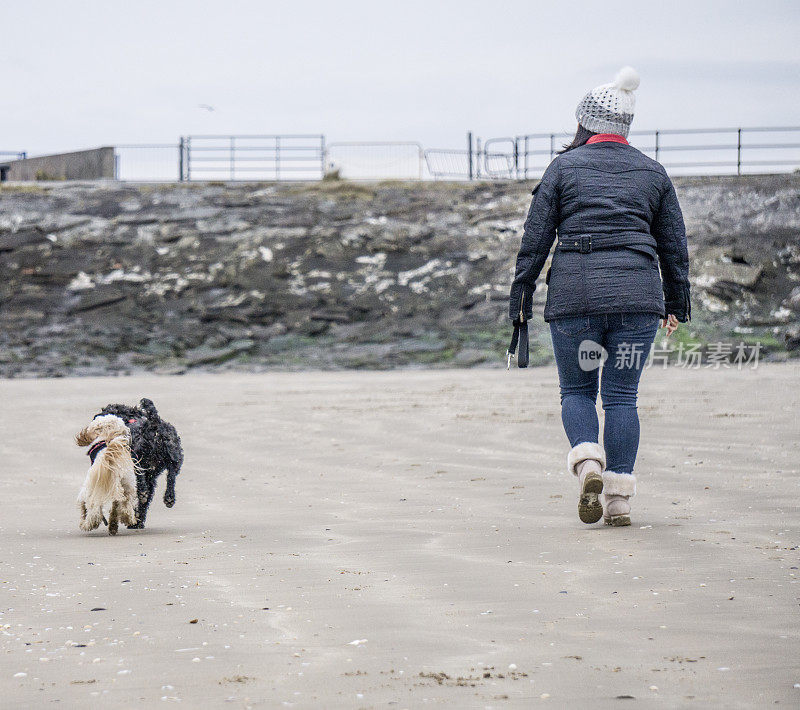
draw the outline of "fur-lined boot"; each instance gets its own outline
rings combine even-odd
[[[605,524],[615,526],[627,526],[631,525],[630,514],[630,498],[636,493],[636,479],[634,475],[605,471],[603,475],[604,489],[604,509],[603,516]]]
[[[579,517],[582,522],[589,524],[597,522],[603,515],[603,508],[598,497],[603,490],[604,484],[603,472],[605,468],[606,458],[604,448],[595,442],[582,442],[571,449],[568,455],[567,462],[568,470],[579,479],[580,489],[578,507]]]

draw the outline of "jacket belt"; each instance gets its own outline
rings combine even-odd
[[[588,253],[595,250],[632,246],[648,246],[656,250],[657,242],[653,236],[641,233],[624,233],[620,234],[587,234],[559,235],[558,248],[564,251],[577,251],[581,253]]]

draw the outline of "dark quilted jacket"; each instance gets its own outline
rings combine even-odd
[[[519,320],[521,309],[526,321],[532,314],[532,295],[537,280],[556,237],[558,241],[547,277],[548,289],[544,315],[546,321],[563,317],[620,312],[649,312],[675,315],[682,323],[690,318],[690,296],[688,276],[688,256],[684,221],[673,185],[662,166],[630,145],[612,142],[599,142],[578,147],[553,159],[535,190],[526,221],[511,291],[509,314],[512,320]]]

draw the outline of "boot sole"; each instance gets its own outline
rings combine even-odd
[[[598,473],[592,472],[585,477],[579,500],[578,507],[579,518],[583,523],[590,524],[597,522],[603,515],[603,509],[598,497],[603,489],[603,482],[602,475]]]
[[[620,515],[618,516],[608,517],[604,517],[604,524],[617,527],[624,526],[630,526],[631,524],[630,515]]]

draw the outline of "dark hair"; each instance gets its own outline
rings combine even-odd
[[[563,145],[562,150],[558,151],[558,154],[564,153],[568,151],[583,145],[593,136],[597,134],[587,129],[579,123],[577,127],[576,133],[571,143]]]

